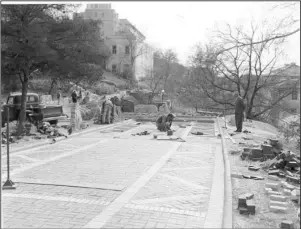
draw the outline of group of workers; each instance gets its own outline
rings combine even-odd
[[[106,96],[104,96],[104,98],[101,103],[99,118],[97,118],[98,122],[100,122],[103,124],[110,124],[114,121],[114,117],[116,113],[118,113],[115,102],[118,98],[114,97],[110,99]],[[235,117],[236,131],[234,132],[242,132],[242,125],[244,118],[244,111],[246,107],[243,99],[239,94],[238,92],[234,92],[234,96],[236,97],[235,106]],[[160,116],[156,121],[156,125],[158,130],[161,131],[167,131],[171,129],[171,127],[172,123],[176,116],[171,113],[167,115],[168,116],[164,115]],[[83,96],[81,89],[79,91],[73,90],[73,91],[71,95],[72,101],[73,103],[77,103],[77,101],[81,100]],[[58,90],[57,98],[60,104],[61,95],[61,92],[59,91]],[[87,92],[85,97],[89,97],[89,92]]]
[[[244,112],[246,107],[243,99],[238,92],[234,92],[234,96],[236,97],[235,106],[235,118],[236,128],[235,132],[239,132],[238,133],[242,132],[242,126],[244,118]],[[172,122],[175,118],[176,116],[173,114],[171,113],[167,115],[168,116],[163,115],[159,117],[156,121],[156,125],[158,130],[161,131],[167,131],[171,129]]]

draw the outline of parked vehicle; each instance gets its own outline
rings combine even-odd
[[[67,115],[63,115],[63,109],[62,105],[50,105],[40,104],[40,99],[37,93],[27,93],[26,117],[27,121],[35,124],[39,121],[46,121],[52,124],[57,124],[59,120],[67,118]],[[21,108],[21,99],[22,95],[19,91],[18,93],[12,93],[8,96],[6,104],[2,106],[1,112],[2,122],[2,127],[4,127],[7,120],[7,106],[9,109],[9,121],[18,121]]]

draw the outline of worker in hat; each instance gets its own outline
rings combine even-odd
[[[168,116],[163,115],[158,118],[156,122],[157,129],[160,131],[167,131],[171,129],[172,121],[174,120],[176,116],[173,114],[171,113],[167,115]]]

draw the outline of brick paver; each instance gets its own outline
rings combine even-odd
[[[153,134],[158,134],[154,124],[140,124],[133,123],[120,127],[115,127],[104,132],[97,131],[40,148],[35,150],[17,153],[12,157],[15,168],[19,168],[25,165],[35,165],[13,175],[12,180],[17,180],[17,190],[5,190],[3,194],[4,226],[10,228],[25,227],[29,228],[38,227],[62,227],[66,228],[96,226],[98,221],[105,228],[121,227],[134,228],[201,228],[205,223],[212,182],[216,149],[215,145],[219,144],[220,140],[202,136],[188,136],[185,143],[169,141],[158,141],[153,138]],[[175,127],[175,136],[182,136],[188,129]],[[132,135],[146,130],[152,134],[145,136],[134,136]],[[101,213],[106,212],[110,213],[104,218],[100,218]],[[212,132],[213,127],[207,124],[206,128]],[[177,148],[175,151],[170,151],[173,146]],[[170,150],[169,156],[165,155]],[[111,208],[116,210],[110,212]]]

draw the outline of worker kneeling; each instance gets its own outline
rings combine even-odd
[[[168,116],[163,115],[158,118],[156,122],[157,129],[160,131],[166,131],[170,130],[172,123],[172,122],[176,116],[173,114],[171,113],[167,115]]]

